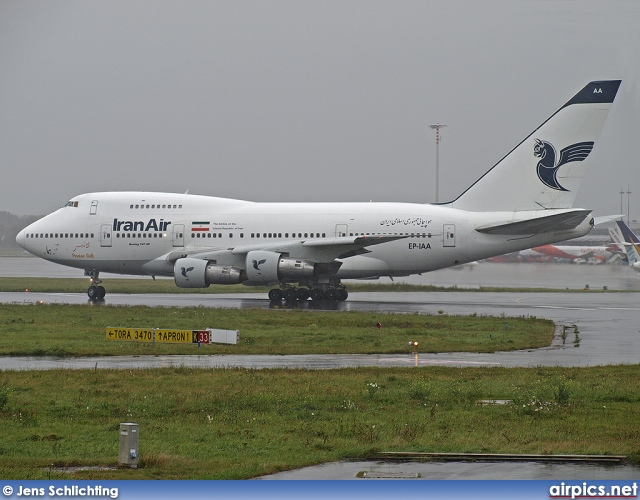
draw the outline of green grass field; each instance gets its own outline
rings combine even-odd
[[[639,366],[579,368],[575,369],[547,368],[519,369],[489,368],[373,368],[318,371],[277,369],[256,370],[240,369],[197,370],[184,368],[144,370],[65,370],[3,373],[0,388],[0,476],[6,479],[240,479],[346,458],[366,458],[380,451],[573,454],[623,454],[637,462],[640,450],[637,417],[640,407]],[[55,467],[72,466],[117,467],[120,422],[135,422],[140,425],[139,468],[56,473]],[[478,399],[507,399],[513,402],[502,405],[478,405]]]
[[[640,407],[640,366],[609,366],[589,368],[371,368],[328,370],[272,369],[199,369],[3,371],[0,375],[0,477],[11,479],[239,479],[345,458],[367,458],[380,451],[629,455],[629,461],[640,462],[637,417]],[[57,356],[253,353],[288,354],[301,353],[412,353],[408,340],[420,340],[419,352],[488,351],[533,348],[550,344],[554,323],[542,319],[284,310],[247,310],[17,304],[0,306],[0,354]],[[106,340],[106,326],[193,329],[208,327],[240,330],[241,344],[214,346],[141,344]],[[120,423],[132,421],[140,424],[139,469],[117,468]],[[73,466],[102,467],[98,470],[60,472],[57,468]],[[506,405],[479,405],[483,399],[508,400]]]
[[[484,352],[533,348],[550,345],[555,328],[551,321],[533,318],[498,318],[494,317],[311,311],[278,309],[270,310],[253,309],[167,308],[42,304],[0,304],[0,355],[32,355],[81,356],[144,354],[224,354],[405,353],[414,350],[408,346],[409,341],[419,341],[418,352],[438,352],[461,351]],[[126,342],[105,340],[107,326],[113,327],[187,329],[217,328],[240,331],[239,345],[211,345],[205,346]]]

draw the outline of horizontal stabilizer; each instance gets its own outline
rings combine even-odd
[[[616,219],[623,217],[622,213],[617,215],[613,215],[594,217],[594,226],[609,222]]]
[[[575,228],[583,222],[590,214],[591,210],[576,210],[572,211],[548,216],[538,217],[531,219],[503,224],[476,228],[476,231],[487,234],[504,235],[529,235],[543,233],[567,231]]]

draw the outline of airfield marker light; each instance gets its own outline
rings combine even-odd
[[[413,346],[414,357],[415,361],[415,367],[417,367],[419,366],[419,362],[418,353],[417,349],[419,345],[419,342],[415,340],[413,341],[409,341],[409,346]]]

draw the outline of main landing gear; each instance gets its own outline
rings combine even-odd
[[[318,285],[311,287],[298,288],[294,286],[283,285],[279,288],[271,289],[268,293],[269,299],[273,302],[279,302],[283,300],[286,302],[305,301],[310,298],[315,301],[320,301],[324,300],[333,301],[345,301],[348,297],[348,293],[345,287],[339,283],[333,286],[331,285]]]
[[[104,287],[99,284],[103,282],[99,278],[99,272],[93,270],[86,273],[91,279],[91,286],[87,289],[87,294],[90,300],[97,300],[102,299],[106,296],[106,291]]]

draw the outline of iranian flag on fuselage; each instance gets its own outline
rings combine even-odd
[[[207,232],[210,230],[209,227],[210,222],[208,221],[202,222],[204,221],[194,221],[196,222],[192,222],[192,226],[191,231],[194,232]]]

